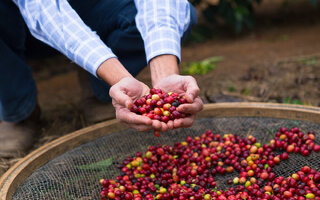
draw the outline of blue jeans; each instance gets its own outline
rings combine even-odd
[[[27,52],[26,45],[27,39],[30,38],[30,34],[16,5],[10,0],[1,0],[0,3],[0,97],[0,120],[10,122],[18,122],[27,118],[35,108],[37,96],[37,91],[35,82],[32,76],[31,68],[24,62],[24,57]],[[85,23],[93,30],[97,33],[107,46],[109,46],[118,57],[120,61],[134,77],[147,65],[143,41],[135,23],[135,16],[137,11],[135,6],[133,0],[70,0],[69,3],[77,12]],[[108,94],[110,86],[101,80],[96,78],[90,74],[90,80],[92,89],[97,98],[104,102],[109,102],[111,99]],[[191,31],[191,26],[196,23],[197,17],[195,9],[191,6],[191,22],[189,27],[184,36],[188,35]]]

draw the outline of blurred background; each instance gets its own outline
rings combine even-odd
[[[193,32],[183,45],[182,54],[181,73],[191,75],[196,78],[201,89],[201,96],[205,103],[228,102],[270,102],[320,106],[320,6],[318,0],[191,0],[196,7],[199,15],[199,24],[193,28]],[[79,68],[62,55],[56,55],[52,57],[43,57],[40,52],[37,57],[28,57],[28,63],[32,66],[39,93],[39,102],[42,109],[42,115],[41,119],[42,129],[34,149],[61,136],[89,125],[83,119],[80,102],[81,92],[76,69]],[[20,158],[8,160],[0,158],[0,176],[12,165]],[[138,75],[138,79],[150,84],[150,77],[148,67]]]

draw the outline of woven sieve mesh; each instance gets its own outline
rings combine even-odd
[[[245,117],[232,117],[230,118],[208,118],[196,120],[195,124],[190,128],[175,130],[164,134],[159,138],[154,137],[152,133],[140,133],[131,129],[108,135],[96,140],[80,146],[57,157],[38,169],[27,178],[18,188],[14,194],[13,199],[19,200],[24,199],[30,199],[34,200],[41,199],[59,200],[64,199],[80,199],[84,200],[95,199],[99,199],[99,195],[101,188],[98,182],[102,178],[115,178],[120,172],[115,165],[129,156],[133,156],[136,151],[144,152],[149,145],[164,144],[170,145],[175,142],[182,141],[188,136],[195,136],[199,135],[209,128],[218,134],[233,133],[242,136],[250,134],[254,135],[261,144],[268,143],[275,133],[281,126],[285,126],[289,128],[297,126],[304,132],[312,130],[316,133],[316,142],[320,143],[320,124],[302,121],[297,121],[284,119]],[[307,165],[320,171],[320,164],[319,153],[313,153],[309,156],[305,157],[295,154],[290,155],[289,160],[282,161],[280,165],[274,167],[274,172],[278,175],[287,176],[299,170],[302,166]],[[228,187],[225,181],[237,175],[235,173],[222,176],[216,176],[215,179],[219,188],[223,189]],[[111,165],[107,167],[106,165],[92,167],[91,163],[96,163],[103,160],[112,161]]]

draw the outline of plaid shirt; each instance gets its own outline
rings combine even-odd
[[[67,0],[13,0],[19,8],[24,19],[33,36],[56,49],[89,72],[96,76],[96,71],[101,64],[106,60],[115,56],[111,49],[106,46],[101,40],[98,35],[87,26],[84,23],[78,15],[69,4]],[[136,16],[136,24],[143,38],[148,62],[154,57],[163,54],[171,54],[176,56],[180,59],[181,50],[180,41],[183,34],[190,22],[190,6],[187,0],[135,0],[135,4],[137,8],[138,12]]]

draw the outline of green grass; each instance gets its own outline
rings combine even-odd
[[[309,58],[299,59],[298,61],[303,64],[310,66],[311,65],[316,65],[320,62],[319,61],[316,57],[313,57]]]
[[[289,39],[289,36],[285,34],[280,36],[280,40],[285,41]]]
[[[224,59],[223,57],[211,57],[200,61],[192,62],[188,64],[182,63],[182,71],[181,73],[185,75],[204,75],[208,73],[216,68],[216,64]]]

